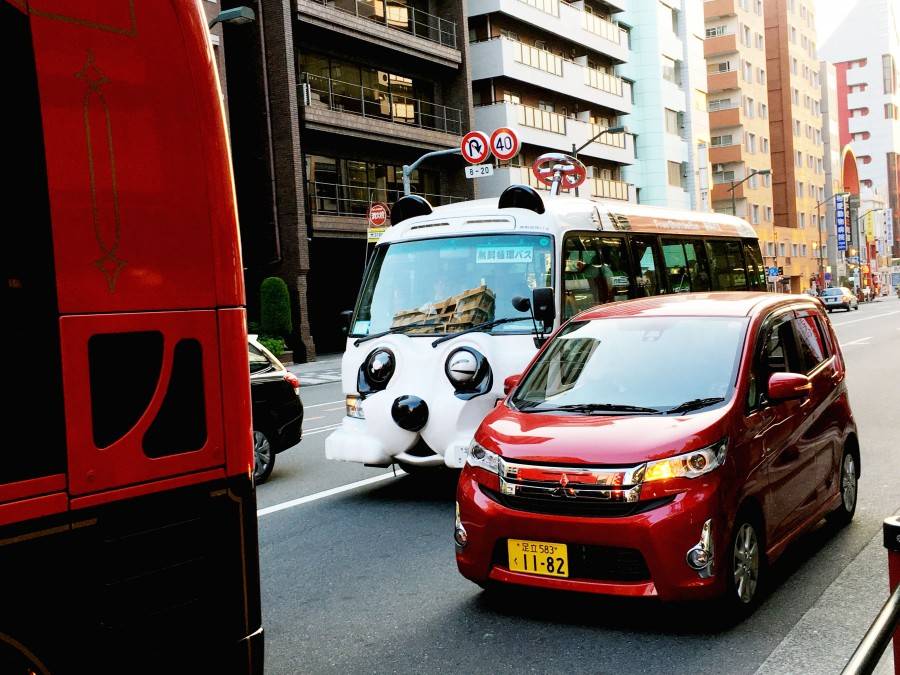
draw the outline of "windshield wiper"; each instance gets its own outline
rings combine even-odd
[[[432,322],[420,322],[406,325],[393,327],[380,332],[367,335],[356,339],[353,346],[358,346],[364,342],[391,334],[403,333],[410,329],[434,325]]]
[[[530,407],[528,408],[519,408],[524,411],[545,412],[572,412],[589,414],[593,413],[610,412],[643,413],[650,413],[657,414],[663,411],[655,408],[623,404],[603,403],[583,403],[581,404],[569,404],[545,408]]]
[[[532,319],[529,315],[524,317],[518,317],[502,318],[478,324],[462,331],[440,337],[432,342],[432,348],[441,343],[469,333],[486,331],[498,325],[507,323],[528,320]]]
[[[668,414],[672,414],[683,413],[707,407],[725,400],[723,397],[711,397],[709,398],[699,398],[686,401],[676,406],[665,411]]]

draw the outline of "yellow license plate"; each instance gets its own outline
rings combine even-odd
[[[569,577],[569,570],[566,544],[512,539],[508,539],[508,553],[509,569],[513,571],[555,577]]]

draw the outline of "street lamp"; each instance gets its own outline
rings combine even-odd
[[[603,135],[608,134],[629,133],[627,127],[623,126],[616,126],[602,129],[596,134],[583,144],[580,146],[576,147],[575,143],[572,144],[572,150],[573,156],[576,160],[578,157],[578,153],[589,145],[597,140]],[[575,189],[575,195],[579,196],[577,186]]]
[[[736,200],[735,191],[737,187],[751,178],[756,175],[771,175],[771,169],[756,170],[754,169],[745,178],[738,182],[731,180],[731,188],[727,191],[731,192],[732,202],[732,215],[736,215]]]
[[[222,11],[208,23],[208,28],[211,29],[218,23],[227,23],[235,25],[239,25],[253,22],[256,18],[254,10],[245,6],[240,6],[235,8]]]

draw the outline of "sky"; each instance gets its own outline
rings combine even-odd
[[[843,19],[851,12],[857,0],[815,0],[816,16],[817,44],[824,44],[840,24]]]

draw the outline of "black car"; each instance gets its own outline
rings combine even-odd
[[[251,335],[248,343],[249,353],[255,467],[253,471],[257,485],[267,480],[274,467],[275,455],[299,443],[302,437],[303,407],[299,394],[300,380],[284,366]]]

